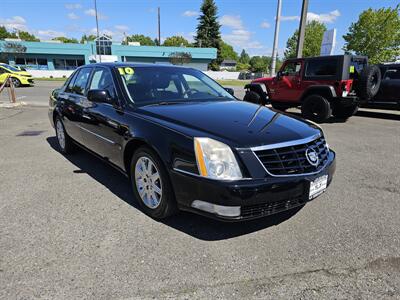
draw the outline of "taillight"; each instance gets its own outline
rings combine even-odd
[[[341,85],[339,86],[341,86],[342,96],[345,97],[350,93],[352,86],[352,82],[354,81],[350,80],[343,80],[345,81],[341,81]]]

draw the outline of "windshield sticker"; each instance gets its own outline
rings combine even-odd
[[[354,66],[350,66],[350,70],[349,71],[350,73],[354,73],[355,71],[355,67]]]
[[[130,75],[134,74],[134,70],[130,67],[125,67],[124,70],[126,74]]]

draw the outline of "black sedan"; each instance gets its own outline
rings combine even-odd
[[[50,98],[49,118],[55,130],[61,152],[68,155],[78,146],[90,150],[129,176],[135,196],[145,213],[156,219],[166,218],[181,209],[225,220],[241,220],[262,217],[303,205],[323,193],[331,181],[335,170],[335,154],[327,144],[321,128],[313,123],[286,115],[280,112],[236,99],[231,89],[225,89],[202,72],[197,70],[183,67],[139,64],[93,64],[78,68],[65,83],[63,87],[53,92]]]

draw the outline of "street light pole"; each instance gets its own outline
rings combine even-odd
[[[271,73],[271,77],[275,75],[276,67],[276,63],[278,47],[279,29],[280,25],[281,9],[281,0],[278,0],[276,17],[275,28],[274,39],[272,55]]]
[[[301,58],[303,53],[303,49],[305,33],[305,30],[307,19],[308,4],[309,0],[303,0],[302,7],[300,23],[299,28],[299,34],[297,43],[297,47],[296,51],[297,55],[296,54],[297,58]]]
[[[94,0],[95,12],[96,25],[97,35],[96,43],[98,43],[100,52],[99,58],[101,63],[101,53],[99,37],[99,32],[98,17],[97,6],[97,2],[98,1]],[[96,48],[97,50],[97,46],[96,44]]]
[[[162,45],[161,44],[161,32],[160,17],[160,7],[158,7],[158,46]]]

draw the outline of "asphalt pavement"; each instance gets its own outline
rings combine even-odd
[[[271,217],[243,223],[222,223],[188,213],[183,213],[164,222],[154,221],[140,211],[125,177],[92,155],[82,151],[70,156],[64,156],[58,152],[55,136],[47,117],[48,92],[60,82],[47,82],[32,88],[17,89],[17,96],[27,96],[22,101],[31,105],[12,108],[0,108],[0,299],[146,299],[150,298],[205,299],[400,299],[400,115],[398,111],[376,111],[363,109],[347,121],[333,119],[322,125],[331,148],[337,152],[337,171],[332,184],[326,193],[301,208]]]

